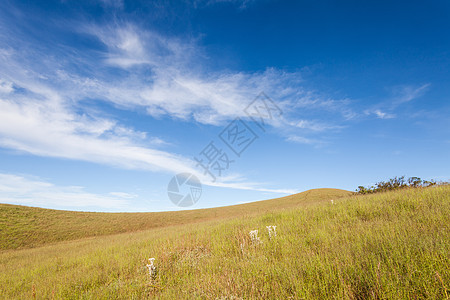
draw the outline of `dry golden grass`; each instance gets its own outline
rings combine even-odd
[[[92,237],[46,245],[38,248],[3,251],[0,255],[0,298],[5,299],[240,299],[449,299],[450,292],[450,185],[432,188],[403,190],[376,194],[335,198],[334,205],[328,200],[311,201],[311,197],[303,197],[303,204],[293,208],[269,211],[268,206],[277,207],[284,205],[267,202],[264,209],[254,206],[237,218],[214,219],[156,228],[142,231]],[[152,280],[145,266],[149,257],[154,257],[158,273]],[[249,231],[257,229],[262,243],[253,244],[249,236]],[[266,228],[269,224],[277,226],[277,237],[269,239]],[[290,197],[286,201],[295,201]]]
[[[200,222],[210,220],[230,218],[282,209],[292,208],[301,205],[305,205],[339,197],[348,196],[350,192],[337,189],[317,189],[281,198],[261,201],[245,204],[217,208],[170,212],[144,213],[104,213],[64,211],[12,205],[0,204],[0,250],[30,248],[52,243],[89,237],[137,231],[168,226]]]

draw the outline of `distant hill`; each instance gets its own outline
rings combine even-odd
[[[217,300],[266,299],[450,299],[450,186],[438,186],[430,188],[411,188],[366,195],[339,196],[350,192],[329,189],[315,190],[277,199],[228,207],[182,212],[137,214],[77,213],[4,205],[2,209],[2,245],[40,248],[0,250],[0,299],[213,299]],[[111,234],[120,230],[129,232]]]
[[[285,209],[314,204],[351,195],[351,192],[339,189],[323,188],[310,190],[285,197],[237,205],[214,208],[172,212],[138,213],[108,213],[64,211],[4,204],[0,204],[0,249],[3,250],[39,247],[46,244],[82,238],[145,230],[153,228],[192,223],[217,219],[233,218]]]

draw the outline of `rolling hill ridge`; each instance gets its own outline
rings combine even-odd
[[[349,196],[351,192],[338,189],[324,188],[310,190],[300,193],[280,198],[258,201],[250,203],[214,208],[170,212],[128,213],[113,213],[79,212],[47,209],[23,206],[0,204],[0,250],[31,248],[57,242],[72,240],[83,238],[144,230],[154,228],[194,223],[211,220],[233,218],[285,209],[291,209],[299,206],[315,204],[332,199]]]
[[[11,249],[0,252],[0,299],[213,299],[217,300],[260,299],[450,299],[450,185],[426,188],[411,188],[366,195],[335,196],[346,192],[331,190],[316,190],[284,198],[215,209],[141,215],[157,226],[146,230],[143,221],[132,223],[137,214],[105,214],[62,212],[10,206],[18,211],[16,216],[10,214],[9,222],[16,226],[2,242],[11,240],[20,241],[27,236],[44,237],[45,223],[38,223],[39,217],[47,213],[47,227],[56,237],[45,244],[24,244],[30,249]],[[35,216],[36,220],[20,223],[25,219],[24,210]],[[172,216],[161,224],[155,216]],[[133,230],[115,234],[110,229]],[[148,266],[150,257],[154,266],[155,273]],[[74,232],[70,241],[64,234]],[[61,226],[67,220],[73,220],[65,227]],[[32,226],[37,228],[33,236]],[[267,227],[275,229],[271,234]]]

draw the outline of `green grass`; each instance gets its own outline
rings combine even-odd
[[[281,198],[262,201],[239,205],[207,209],[172,212],[144,213],[101,213],[64,211],[12,205],[0,204],[0,250],[30,248],[52,243],[83,238],[144,230],[154,228],[193,223],[209,220],[223,219],[275,210],[292,208],[346,196],[352,193],[337,189],[316,189],[301,193]]]
[[[248,212],[236,218],[218,219],[152,229],[51,244],[32,249],[8,250],[0,253],[0,296],[5,299],[206,299],[448,299],[450,294],[450,186],[403,190],[364,196],[352,196],[336,199],[333,206],[329,201],[312,202],[292,209],[268,211],[264,208],[254,215]],[[148,257],[155,257],[158,274],[152,281],[145,268]],[[253,244],[250,239],[249,230],[258,229],[262,244]],[[269,240],[266,225],[277,225],[277,237]]]

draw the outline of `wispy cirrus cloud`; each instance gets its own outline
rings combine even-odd
[[[150,148],[152,140],[146,140],[146,133],[138,132],[122,126],[111,120],[85,114],[78,114],[71,110],[70,105],[61,100],[56,93],[52,96],[38,91],[38,87],[29,93],[37,94],[37,98],[31,98],[31,95],[12,95],[6,98],[0,97],[0,145],[6,147],[42,156],[66,158],[88,161],[112,165],[125,168],[159,171],[190,170],[189,161],[178,156],[159,150]]]
[[[431,84],[427,83],[426,84],[416,85],[404,85],[398,86],[391,88],[391,95],[388,100],[383,101],[375,105],[370,108],[364,110],[364,114],[368,116],[374,116],[379,119],[393,119],[397,117],[398,113],[396,111],[398,107],[423,96],[428,90]]]
[[[138,132],[120,125],[115,121],[85,114],[76,114],[68,104],[61,100],[57,93],[35,86],[29,85],[25,96],[11,92],[10,99],[0,98],[0,146],[41,156],[64,158],[110,165],[127,169],[133,169],[172,173],[189,172],[197,175],[205,185],[245,190],[266,191],[277,193],[286,193],[288,190],[262,188],[260,184],[225,177],[216,182],[212,182],[210,178],[194,167],[194,163],[191,159],[154,148],[164,142],[157,138],[148,139],[146,133]],[[25,91],[24,87],[20,87],[23,93]],[[33,94],[37,98],[30,98]]]
[[[225,177],[216,182],[212,182],[210,178],[194,167],[194,163],[191,159],[164,151],[155,149],[155,147],[166,142],[156,138],[147,138],[147,134],[123,126],[112,120],[93,115],[75,113],[72,107],[61,98],[56,92],[40,86],[29,84],[26,90],[23,86],[19,86],[24,95],[12,92],[4,98],[0,96],[0,146],[41,156],[73,159],[115,166],[120,168],[145,170],[170,173],[189,172],[197,175],[206,185],[245,190],[266,191],[277,193],[286,193],[290,191],[279,189],[262,188],[261,184]]]
[[[226,178],[223,179],[216,182],[209,183],[208,185],[216,187],[228,188],[244,190],[275,193],[286,194],[293,194],[301,192],[295,189],[269,188],[265,188],[271,184],[269,183],[255,182],[251,182],[242,178],[229,180]]]
[[[118,192],[107,194],[97,194],[86,192],[82,187],[72,186],[58,186],[48,182],[39,179],[18,175],[4,173],[0,173],[0,203],[16,204],[46,207],[68,208],[73,209],[100,208],[111,211],[126,208],[130,199],[135,196],[125,193]]]
[[[404,103],[409,102],[422,96],[426,93],[430,86],[430,85],[431,84],[428,83],[417,86],[410,85],[406,85],[398,86],[393,88],[393,96],[392,105],[396,107],[397,106]]]
[[[5,81],[0,79],[0,94],[8,94],[14,91],[13,85],[12,82]]]
[[[196,122],[201,124],[220,125],[236,117],[246,117],[244,109],[251,100],[263,90],[276,99],[287,117],[271,124],[284,130],[309,129],[319,132],[327,131],[331,126],[306,120],[297,121],[294,125],[289,114],[299,108],[339,110],[339,106],[335,100],[316,97],[298,87],[302,80],[300,72],[287,72],[271,68],[257,72],[209,71],[202,63],[202,57],[206,55],[194,40],[187,41],[163,36],[153,31],[145,30],[128,22],[111,25],[72,25],[70,34],[77,34],[84,38],[95,38],[97,42],[84,49],[74,49],[67,45],[44,43],[36,49],[15,31],[11,48],[0,50],[0,62],[3,66],[0,72],[0,146],[37,155],[72,159],[116,166],[121,168],[149,170],[155,172],[190,172],[198,175],[205,184],[240,189],[280,192],[283,190],[261,188],[261,184],[224,177],[218,182],[212,182],[197,170],[192,160],[181,155],[158,149],[165,141],[159,137],[152,137],[150,133],[137,131],[115,120],[84,109],[80,102],[93,100],[111,103],[124,110],[143,110],[153,117],[164,115],[186,122]],[[4,33],[0,38],[7,44],[12,34]],[[22,50],[15,48],[17,42]],[[46,54],[51,50],[52,56]]]
[[[244,108],[262,91],[274,98],[285,113],[286,120],[272,125],[285,126],[293,126],[288,115],[299,110],[324,110],[337,112],[346,119],[350,118],[351,110],[348,105],[349,100],[338,100],[325,98],[301,88],[302,77],[300,72],[288,72],[271,68],[256,72],[207,71],[203,63],[205,52],[192,41],[188,42],[162,36],[156,33],[139,29],[129,23],[120,26],[101,28],[97,26],[86,26],[85,32],[94,36],[105,45],[107,50],[103,55],[105,64],[139,74],[146,74],[141,77],[137,76],[128,77],[118,86],[104,86],[102,95],[117,105],[145,107],[149,114],[156,117],[166,115],[185,121],[193,120],[202,124],[219,125],[236,117],[245,117]]]
[[[379,109],[375,109],[371,110],[366,110],[363,112],[367,115],[374,115],[379,119],[392,119],[396,117],[396,115],[392,113],[385,112]]]
[[[395,118],[395,114],[394,114],[383,112],[380,110],[375,110],[374,113],[378,118],[383,119],[390,119]]]
[[[304,129],[309,130],[315,132],[319,132],[333,130],[338,130],[343,128],[345,126],[339,125],[333,125],[325,123],[321,121],[313,120],[305,120],[301,120],[293,121],[289,123],[292,126],[296,128]]]
[[[290,135],[292,136],[288,136],[286,140],[290,142],[309,145],[320,146],[326,144],[326,142],[322,140],[315,139],[297,135]]]
[[[122,0],[99,0],[100,3],[106,7],[120,8],[121,10],[124,6],[124,1]]]

